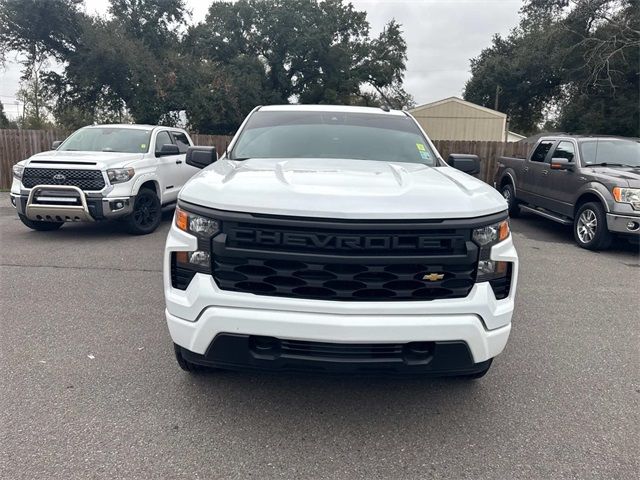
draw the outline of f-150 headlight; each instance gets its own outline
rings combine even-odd
[[[626,203],[632,205],[633,209],[640,210],[640,189],[636,188],[614,187],[612,191],[615,201],[619,203]]]
[[[21,165],[15,164],[17,165],[13,165],[12,169],[13,175],[16,179],[20,180],[22,178],[25,166]]]
[[[111,184],[122,183],[129,181],[134,176],[135,172],[133,168],[119,168],[115,169],[107,169],[107,175],[109,180]]]

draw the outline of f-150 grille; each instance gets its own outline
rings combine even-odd
[[[273,296],[344,301],[359,301],[428,300],[466,297],[475,283],[478,249],[471,240],[471,227],[465,225],[464,221],[428,222],[370,222],[299,219],[283,217],[255,216],[255,222],[230,221],[222,216],[222,232],[212,240],[212,272],[217,285],[223,290]]]
[[[98,170],[57,169],[37,168],[26,168],[23,173],[22,184],[27,188],[31,188],[40,185],[68,185],[77,187],[83,190],[101,190],[105,185],[103,174]]]

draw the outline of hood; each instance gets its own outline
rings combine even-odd
[[[97,165],[97,168],[102,169],[116,167],[125,167],[129,163],[142,159],[144,154],[138,153],[104,152],[78,151],[57,151],[53,150],[34,155],[29,158],[27,165],[40,166],[44,167],[48,166],[52,166],[51,161],[61,166],[78,164],[87,169],[87,163]],[[37,162],[48,162],[41,164]]]
[[[600,180],[603,181],[609,180],[611,183],[615,183],[624,186],[639,188],[640,186],[640,167],[613,167],[601,166],[599,167],[588,167],[589,172]]]
[[[222,210],[294,216],[330,218],[406,219],[435,218],[466,218],[486,215],[506,210],[507,204],[498,192],[483,182],[450,167],[430,167],[419,164],[343,159],[256,159],[241,161],[220,160],[192,178],[181,191],[179,199],[195,204]]]

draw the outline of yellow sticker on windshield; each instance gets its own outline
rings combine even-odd
[[[419,151],[426,151],[426,149],[424,145],[420,143],[416,143],[416,146]]]

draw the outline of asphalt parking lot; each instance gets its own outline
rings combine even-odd
[[[0,308],[2,313],[0,340],[0,477],[9,479],[224,478],[450,478],[463,479],[585,478],[633,479],[640,469],[640,393],[639,374],[640,266],[637,248],[621,242],[608,252],[591,253],[574,246],[571,230],[531,215],[511,222],[522,265],[514,326],[508,347],[483,380],[360,378],[218,372],[192,377],[178,369],[164,321],[161,262],[170,213],[158,231],[147,237],[131,237],[117,224],[70,224],[55,232],[34,232],[21,225],[4,192],[0,196]]]

